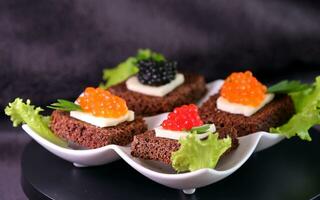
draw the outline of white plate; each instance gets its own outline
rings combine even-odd
[[[121,158],[136,170],[142,174],[156,182],[172,188],[181,189],[186,193],[190,194],[194,192],[196,188],[202,187],[218,181],[230,175],[243,165],[254,152],[268,148],[285,138],[282,136],[265,132],[258,132],[239,138],[240,145],[237,149],[221,159],[215,169],[202,169],[192,172],[177,174],[170,166],[154,161],[150,161],[137,158],[131,156],[129,146],[108,145],[100,148],[95,149],[81,150],[69,148],[64,148],[56,145],[46,140],[30,129],[27,125],[22,125],[23,130],[37,142],[46,149],[57,156],[72,163],[77,167],[81,167],[94,166],[106,164],[118,159]],[[160,125],[162,121],[166,118],[167,113],[144,118],[150,130]],[[210,96],[218,92],[223,82],[224,81],[218,80],[207,84],[208,94],[201,100],[199,104],[203,103]]]

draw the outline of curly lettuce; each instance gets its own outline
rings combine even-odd
[[[290,138],[294,136],[299,136],[303,140],[311,141],[312,140],[309,134],[309,129],[315,125],[320,124],[320,76],[318,76],[315,81],[315,83],[311,86],[313,87],[309,87],[304,90],[297,92],[289,93],[293,101],[296,113],[287,123],[279,127],[273,128],[270,129],[270,132],[280,134]]]
[[[179,139],[180,146],[179,150],[172,153],[171,159],[173,168],[178,172],[193,171],[203,168],[213,168],[217,165],[218,161],[223,153],[227,151],[231,146],[231,138],[229,137],[222,139],[218,139],[218,133],[209,133],[208,138],[204,140],[200,140],[197,136],[197,132],[192,132],[185,138]]]
[[[9,104],[5,109],[5,114],[8,115],[13,123],[13,126],[16,127],[20,125],[21,124],[26,124],[34,131],[44,138],[60,146],[65,147],[67,146],[67,143],[58,137],[51,131],[49,127],[50,117],[48,116],[43,116],[39,113],[44,110],[43,109],[39,107],[35,107],[34,105],[31,105],[31,101],[27,100],[25,104],[21,98],[16,98],[13,102],[9,103]]]
[[[103,72],[103,80],[106,82],[100,84],[100,87],[106,89],[112,86],[122,82],[127,79],[131,76],[136,74],[139,70],[137,63],[141,60],[146,60],[150,59],[156,61],[164,61],[165,57],[161,54],[154,52],[149,49],[139,49],[136,56],[127,58],[127,59],[119,64],[114,68],[110,69],[104,69]]]

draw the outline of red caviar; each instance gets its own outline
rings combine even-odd
[[[191,104],[189,105],[184,105],[180,107],[175,108],[173,112],[169,113],[168,118],[162,122],[162,127],[165,129],[177,131],[181,131],[185,130],[187,131],[193,128],[194,127],[203,125],[203,123],[198,113],[198,108],[195,104]]]
[[[229,101],[234,103],[238,103],[244,105],[253,106],[255,107],[260,105],[264,99],[267,91],[267,87],[261,83],[254,77],[250,71],[245,71],[247,72],[242,72],[232,73],[225,81],[221,89],[220,94],[223,97]]]
[[[113,95],[108,91],[104,90],[100,88],[87,87],[81,96],[76,100],[79,104],[82,110],[85,112],[91,113],[93,115],[99,117],[113,118],[117,118],[122,116],[126,114],[128,110],[125,100],[117,96]]]

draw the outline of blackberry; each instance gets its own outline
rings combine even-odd
[[[148,60],[143,60],[138,62],[139,72],[137,76],[140,83],[145,84],[145,85],[158,86],[166,84],[170,82],[175,79],[177,71],[177,62],[160,61]]]

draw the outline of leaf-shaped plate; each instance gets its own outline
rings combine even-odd
[[[259,151],[268,148],[285,138],[282,136],[265,132],[258,132],[239,138],[239,147],[235,150],[222,158],[215,169],[201,169],[196,171],[178,174],[169,166],[159,162],[140,159],[131,156],[130,151],[130,146],[109,145],[95,149],[80,149],[71,144],[70,143],[69,148],[64,148],[56,145],[46,140],[33,131],[29,126],[23,124],[22,128],[38,143],[52,153],[59,157],[72,163],[77,167],[81,167],[94,166],[106,164],[121,158],[131,166],[142,174],[156,182],[172,188],[180,189],[189,194],[194,192],[196,188],[208,185],[218,181],[230,175],[243,165],[255,151]],[[150,130],[160,125],[161,123],[166,117],[168,113],[164,113],[162,114],[144,118]],[[207,100],[208,97],[218,92],[224,81],[218,80],[207,84],[208,92],[206,96],[200,100],[200,104]]]

